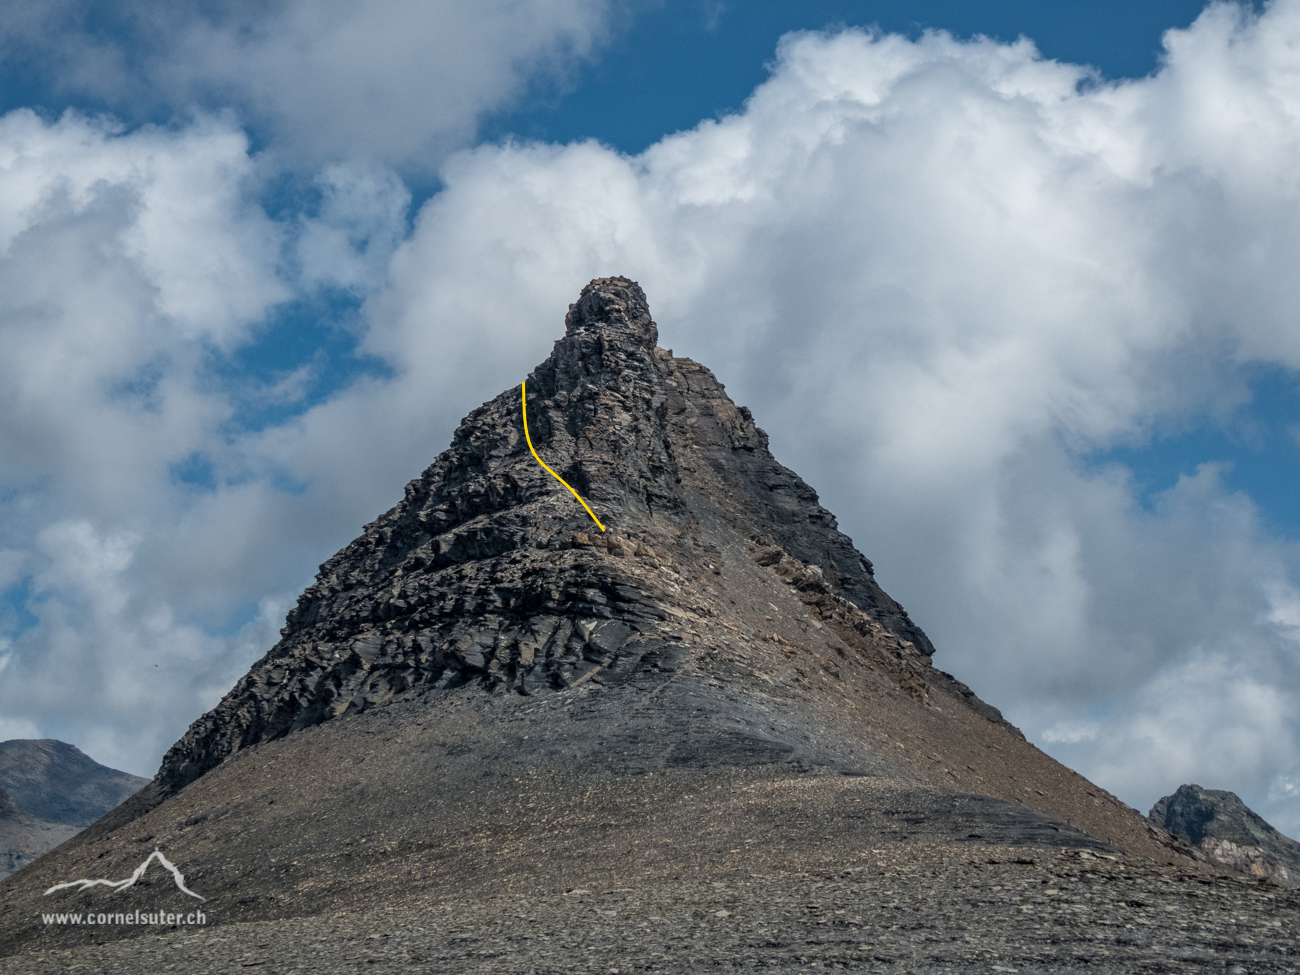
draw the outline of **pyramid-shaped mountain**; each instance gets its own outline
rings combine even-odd
[[[487,693],[534,695],[565,692],[587,683],[680,694],[706,673],[733,685],[777,688],[770,678],[795,644],[805,644],[832,669],[841,662],[869,663],[921,702],[927,697],[932,647],[925,635],[876,583],[871,567],[804,481],[774,460],[748,409],[735,406],[709,370],[656,347],[657,330],[640,287],[623,278],[593,280],[567,314],[565,336],[522,387],[514,387],[473,412],[456,432],[451,448],[405,489],[406,498],[328,562],[291,612],[281,642],[165,756],[160,778],[169,789],[183,786],[242,748],[414,691],[472,685]],[[810,758],[824,751],[786,733],[755,698],[729,710],[727,742],[710,741],[707,747]],[[527,389],[529,433],[539,456],[593,508],[595,518],[533,457],[525,434],[522,392]],[[820,696],[820,677],[782,682],[776,695]],[[697,727],[665,760],[704,746]]]
[[[24,920],[0,936],[0,954],[132,933],[57,931],[39,923],[43,890],[73,878],[126,876],[154,848],[162,849],[223,924],[509,893],[547,901],[566,890],[843,867],[899,849],[945,850],[982,864],[982,848],[1076,850],[1201,870],[1189,847],[1035,748],[965,685],[931,665],[931,641],[875,581],[872,568],[804,481],[773,459],[764,433],[705,367],[660,348],[643,291],[627,278],[600,278],[584,288],[551,355],[528,376],[467,416],[446,452],[405,488],[405,497],[326,564],[290,613],[279,643],[169,750],[154,781],[126,804],[0,886],[0,914]],[[93,895],[61,892],[63,911]]]

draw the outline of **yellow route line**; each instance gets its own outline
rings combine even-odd
[[[568,489],[584,508],[603,533],[607,530],[600,522],[587,504],[576,491],[547,465],[541,459],[532,444],[528,429],[526,401],[526,382],[521,382],[522,411],[525,434],[530,451],[539,464]]]

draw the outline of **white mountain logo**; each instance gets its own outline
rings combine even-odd
[[[45,896],[59,890],[75,887],[82,890],[101,885],[120,891],[133,886],[144,874],[149,866],[155,859],[166,869],[171,872],[177,887],[184,893],[203,901],[207,899],[186,887],[183,875],[175,865],[170,861],[157,849],[126,879],[115,881],[104,879],[81,879],[55,885],[44,892]]]

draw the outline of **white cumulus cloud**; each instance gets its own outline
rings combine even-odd
[[[196,450],[223,447],[222,426],[232,414],[231,396],[211,384],[203,363],[249,341],[269,309],[291,293],[277,273],[285,233],[247,198],[254,167],[242,131],[206,118],[177,131],[146,128],[127,134],[71,113],[51,124],[20,110],[0,119],[0,408],[0,584],[20,604],[5,613],[6,679],[0,683],[0,705],[9,726],[72,738],[102,760],[111,757],[139,772],[161,736],[174,735],[202,704],[189,690],[216,670],[226,676],[248,657],[236,637],[211,637],[191,623],[174,622],[168,595],[185,611],[239,599],[211,570],[237,538],[227,531],[206,550],[179,548],[190,502],[170,471]],[[274,590],[264,576],[251,600]],[[214,597],[203,583],[226,589]]]
[[[451,149],[471,141],[482,114],[509,105],[537,82],[566,85],[608,35],[611,0],[361,0],[276,0],[255,4],[237,2],[125,3],[94,12],[88,0],[14,0],[0,14],[0,55],[44,79],[56,96],[97,98],[129,115],[233,107],[258,126],[295,165],[342,160],[399,164],[416,171],[429,171]]]

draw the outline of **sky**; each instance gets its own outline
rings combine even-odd
[[[520,381],[562,333],[564,311],[590,277],[623,273],[644,285],[664,345],[707,364],[769,433],[775,456],[809,481],[939,650],[934,660],[1000,708],[1039,746],[1143,811],[1185,782],[1231,790],[1289,835],[1300,836],[1300,277],[1300,3],[926,2],[559,0],[132,3],[0,1],[0,737],[60,737],[108,765],[151,776],[166,748],[275,642],[285,614],[320,564],[399,498],[472,407]]]

